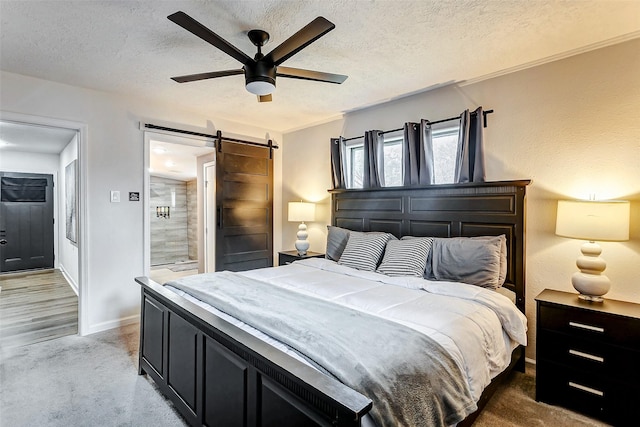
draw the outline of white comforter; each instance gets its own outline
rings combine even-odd
[[[495,376],[508,366],[513,348],[519,344],[526,345],[526,318],[508,298],[493,291],[475,286],[450,282],[432,282],[420,278],[400,277],[390,277],[375,273],[355,270],[325,259],[311,258],[280,267],[253,270],[239,273],[259,280],[335,302],[398,322],[415,329],[433,338],[447,350],[466,375],[472,395],[477,401],[483,390]],[[177,289],[171,288],[175,292],[191,300],[302,361],[305,360],[281,343]]]

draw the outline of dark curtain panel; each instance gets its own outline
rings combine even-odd
[[[403,170],[404,176],[404,186],[419,185],[428,185],[434,183],[433,149],[432,138],[432,132],[431,125],[428,120],[422,119],[420,124],[408,122],[404,124],[403,153],[403,158],[404,166]]]
[[[331,164],[333,187],[335,189],[342,189],[346,188],[345,174],[345,170],[343,158],[343,138],[342,137],[338,138],[331,138]]]
[[[482,107],[478,107],[473,114],[466,110],[461,114],[455,172],[455,182],[459,183],[472,182],[484,182],[485,178],[483,136],[483,118]]]
[[[366,131],[364,137],[364,163],[363,184],[363,188],[378,188],[384,186],[384,140],[380,130],[372,130],[370,131]]]

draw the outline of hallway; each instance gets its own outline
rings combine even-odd
[[[6,348],[21,346],[69,335],[78,334],[78,297],[59,270],[41,270],[10,274],[0,275],[0,346]]]

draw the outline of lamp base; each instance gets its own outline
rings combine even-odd
[[[600,296],[594,296],[588,295],[580,294],[579,293],[578,298],[583,300],[586,301],[598,303],[602,303],[604,300],[604,298]]]
[[[310,245],[307,239],[308,236],[306,223],[302,222],[298,227],[298,231],[296,235],[297,239],[295,242],[295,247],[297,251],[299,256],[303,256],[307,254],[307,250],[309,249]]]
[[[579,297],[584,300],[595,302],[602,302],[603,300],[602,296],[610,290],[610,281],[608,277],[602,274],[593,274],[581,272],[577,272],[572,275],[571,280],[573,287],[580,293]]]
[[[296,243],[296,247],[297,253],[299,256],[306,256],[307,254],[307,250],[305,249],[300,249]]]
[[[600,257],[601,249],[597,243],[593,242],[587,242],[581,246],[582,255],[577,259],[576,263],[580,271],[573,274],[571,280],[573,287],[580,293],[579,297],[584,300],[594,302],[601,302],[605,299],[601,297],[610,290],[611,283],[608,277],[602,273],[606,268],[606,262]]]

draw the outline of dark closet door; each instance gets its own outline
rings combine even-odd
[[[6,272],[44,268],[53,268],[54,264],[53,181],[53,175],[0,172],[0,272]]]
[[[216,241],[216,270],[240,271],[273,266],[273,161],[270,157],[270,149],[225,141],[223,141],[217,152],[216,169],[217,226]]]

